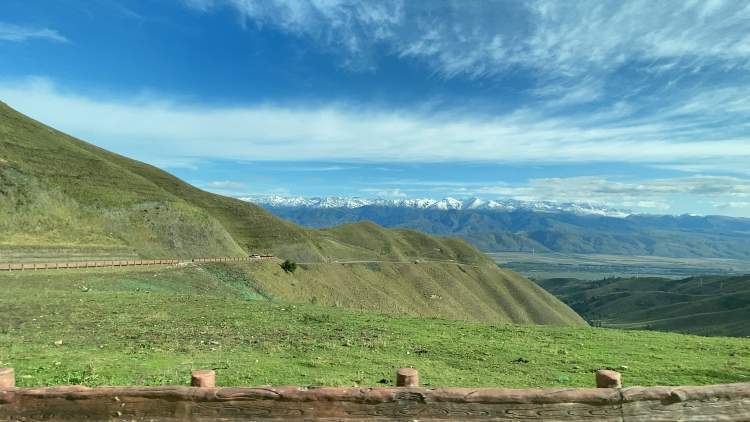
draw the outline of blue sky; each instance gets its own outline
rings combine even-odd
[[[644,212],[750,215],[750,3],[739,1],[433,1],[429,2],[321,0],[288,1],[220,0],[4,0],[0,6],[0,99],[28,115],[95,144],[163,168],[203,188],[230,195],[274,194],[315,196],[330,195],[381,197],[473,197],[592,202]]]

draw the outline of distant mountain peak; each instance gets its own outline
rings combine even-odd
[[[530,210],[540,212],[568,212],[580,215],[597,215],[622,218],[632,215],[631,211],[610,208],[588,203],[561,203],[550,201],[523,201],[511,199],[499,199],[491,200],[480,198],[459,199],[448,197],[441,199],[420,198],[408,199],[395,199],[344,197],[333,196],[329,197],[290,197],[274,195],[268,196],[254,196],[239,198],[249,202],[252,202],[265,207],[306,208],[346,208],[353,209],[368,206],[395,208],[430,209],[443,210],[490,210],[503,211]]]

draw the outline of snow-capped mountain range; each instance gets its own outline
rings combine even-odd
[[[474,198],[460,200],[455,198],[431,199],[426,198],[412,199],[392,199],[345,197],[287,197],[274,195],[272,196],[256,196],[239,198],[246,201],[255,203],[264,207],[291,208],[348,208],[353,209],[368,206],[422,209],[451,210],[490,210],[503,211],[528,210],[542,212],[568,212],[580,215],[596,215],[623,218],[633,214],[627,210],[613,209],[597,205],[584,203],[560,203],[549,201],[523,201],[511,199],[493,200]]]

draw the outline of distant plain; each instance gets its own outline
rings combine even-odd
[[[535,253],[525,252],[496,252],[487,254],[500,266],[519,273],[531,279],[540,280],[555,278],[574,278],[584,280],[597,280],[614,277],[646,277],[681,278],[708,275],[741,275],[750,274],[750,261],[722,258],[680,258],[653,256],[634,256],[595,254]]]

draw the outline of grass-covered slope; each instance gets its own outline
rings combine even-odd
[[[392,314],[406,314],[488,322],[511,321],[527,323],[541,323],[554,320],[575,323],[578,319],[568,309],[557,306],[557,299],[515,273],[502,271],[499,278],[496,269],[484,266],[468,266],[445,263],[436,263],[427,265],[407,263],[317,264],[303,265],[292,275],[283,273],[279,266],[269,263],[270,267],[260,268],[255,264],[234,265],[235,273],[242,277],[249,277],[257,286],[275,297],[296,302],[370,310]]]
[[[52,129],[23,115],[0,103],[0,261],[142,257],[147,258],[186,258],[212,256],[237,256],[252,253],[268,253],[319,266],[300,272],[312,275],[303,293],[293,289],[278,293],[291,299],[332,304],[339,303],[353,307],[487,321],[550,324],[584,324],[583,320],[566,306],[523,278],[494,268],[493,262],[464,241],[433,237],[407,230],[388,230],[371,223],[360,223],[322,231],[303,228],[280,219],[252,204],[202,191],[155,167],[117,155]],[[364,261],[361,265],[334,263],[346,261]],[[427,301],[433,295],[441,297]]]
[[[600,321],[603,325],[611,327],[672,331],[712,336],[750,336],[750,276],[738,277],[716,277],[695,277],[679,280],[659,278],[617,278],[595,281],[585,281],[574,279],[552,279],[539,282],[543,287],[563,300],[590,321]]]
[[[207,212],[177,197],[137,172],[122,165],[120,161],[130,161],[65,135],[38,123],[0,104],[0,231],[0,242],[6,246],[72,246],[96,249],[123,245],[143,257],[165,256],[239,255],[243,250],[217,220]]]
[[[238,275],[236,266],[214,264],[197,267],[165,268],[127,268],[5,273],[0,278],[3,288],[0,298],[0,366],[15,367],[19,386],[75,384],[98,385],[188,384],[191,369],[217,368],[218,385],[286,385],[375,386],[394,383],[395,369],[409,365],[420,369],[421,382],[429,386],[530,387],[559,386],[593,387],[595,369],[610,367],[623,371],[625,385],[672,385],[750,382],[750,339],[708,338],[665,333],[572,327],[494,325],[438,319],[397,316],[273,300],[268,291]],[[280,282],[302,285],[313,279],[307,275],[286,276],[260,262],[253,274],[267,274],[267,289]]]
[[[375,225],[365,223],[327,232],[305,229],[275,217],[255,205],[202,191],[155,167],[114,154],[66,135],[28,118],[0,103],[0,188],[3,244],[30,245],[105,246],[128,245],[140,256],[201,256],[236,255],[251,251],[270,252],[299,260],[325,261],[330,259],[381,258],[396,259],[425,255],[437,259],[463,259],[474,263],[485,259],[482,255],[466,244],[453,240],[439,240],[415,233],[387,231]]]

